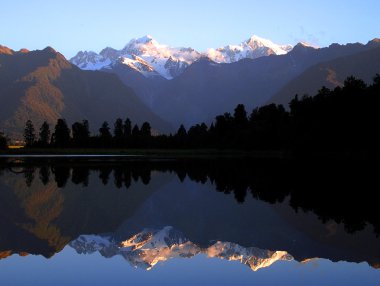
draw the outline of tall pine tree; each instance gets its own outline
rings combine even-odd
[[[36,138],[34,126],[31,120],[27,120],[26,125],[25,123],[24,133],[24,137],[25,145],[28,147],[30,147],[34,145]]]
[[[66,119],[58,119],[55,128],[55,130],[52,136],[52,144],[57,147],[69,147],[70,143],[70,129],[69,129],[65,120]]]
[[[49,145],[50,133],[50,128],[49,124],[45,121],[44,121],[40,128],[39,135],[39,144],[44,147],[45,147]]]

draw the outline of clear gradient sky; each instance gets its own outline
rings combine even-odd
[[[0,0],[0,44],[16,50],[23,48],[33,50],[51,46],[69,58],[75,55],[78,50],[92,50],[98,52],[107,45],[120,50],[130,39],[148,34],[152,35],[158,42],[172,46],[190,46],[201,51],[211,47],[215,48],[229,44],[237,44],[254,34],[280,44],[293,44],[303,41],[322,47],[334,42],[338,43],[359,42],[365,43],[369,40],[380,36],[380,0],[320,0],[316,1],[302,0],[259,0],[160,0],[109,0],[105,1],[95,0],[67,0],[63,1],[45,0]]]

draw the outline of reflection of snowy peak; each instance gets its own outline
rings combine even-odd
[[[209,247],[204,251],[208,257],[215,257],[231,261],[237,261],[250,267],[253,271],[257,271],[258,269],[268,267],[277,261],[283,260],[288,261],[294,260],[292,259],[294,258],[285,251],[274,251],[264,250],[257,248],[253,247],[245,248],[237,244],[232,243],[228,242],[219,242],[219,241]]]
[[[134,69],[140,72],[147,77],[160,75],[168,79],[171,79],[181,74],[189,65],[203,57],[207,57],[216,62],[221,63],[231,63],[246,58],[252,59],[273,54],[278,55],[285,54],[292,49],[292,46],[283,46],[277,45],[268,40],[254,36],[239,45],[230,45],[222,48],[214,49],[209,49],[206,53],[201,53],[191,48],[175,48],[160,44],[150,36],[146,36],[136,39],[132,39],[122,50],[116,50],[110,47],[103,49],[98,55],[94,52],[80,52],[74,57],[70,61],[81,69],[90,70],[98,70],[104,68],[110,68],[115,64],[125,64]]]
[[[233,261],[237,260],[248,266],[254,271],[269,266],[275,262],[281,260],[289,261],[294,259],[286,251],[274,251],[264,250],[253,247],[246,248],[234,243],[224,242],[217,242],[212,244],[206,248],[202,248],[191,242],[180,232],[168,226],[160,230],[145,230],[123,241],[118,241],[114,240],[109,236],[82,235],[70,243],[70,246],[74,248],[78,253],[92,253],[97,251],[105,257],[111,257],[117,255],[123,256],[132,266],[143,268],[149,270],[160,261],[165,261],[172,258],[189,258],[202,253],[207,255],[208,257],[217,258]]]

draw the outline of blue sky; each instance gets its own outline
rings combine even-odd
[[[158,42],[172,46],[190,46],[199,50],[231,44],[237,44],[254,34],[280,44],[293,44],[303,41],[320,46],[326,46],[332,43],[365,42],[380,35],[380,23],[379,18],[380,0],[328,0],[309,1],[293,0],[282,1],[228,0],[190,0],[186,1],[176,0],[151,1],[147,0],[109,0],[105,1],[95,0],[67,0],[63,1],[25,0],[13,0],[1,2],[0,23],[0,44],[14,49],[27,48],[31,50],[52,46],[67,57],[72,57],[80,50],[92,50],[99,52],[102,48],[109,46],[120,49],[131,39],[148,34],[152,35]]]

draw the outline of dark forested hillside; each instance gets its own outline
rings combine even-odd
[[[333,60],[323,62],[313,66],[308,69],[303,73],[291,81],[278,91],[267,103],[283,104],[286,108],[289,102],[294,96],[296,94],[302,95],[307,94],[311,95],[316,94],[318,90],[321,86],[325,86],[329,88],[333,88],[343,85],[346,78],[351,75],[362,79],[368,84],[372,82],[373,75],[380,72],[380,47],[375,48],[355,54],[346,56],[343,56]],[[380,43],[380,39],[377,39],[372,42],[375,47],[376,43]]]
[[[87,119],[97,125],[103,120],[115,120],[118,116],[129,117],[139,123],[148,119],[156,130],[165,131],[171,128],[140,101],[132,90],[126,86],[114,75],[108,73],[83,71],[69,63],[62,55],[51,48],[47,48],[41,51],[35,51],[31,52],[25,51],[16,52],[9,49],[1,48],[0,56],[0,129],[12,137],[20,138],[26,120],[30,119],[36,124],[40,124],[44,121],[54,124],[58,118],[65,117],[70,123],[76,120]]]

